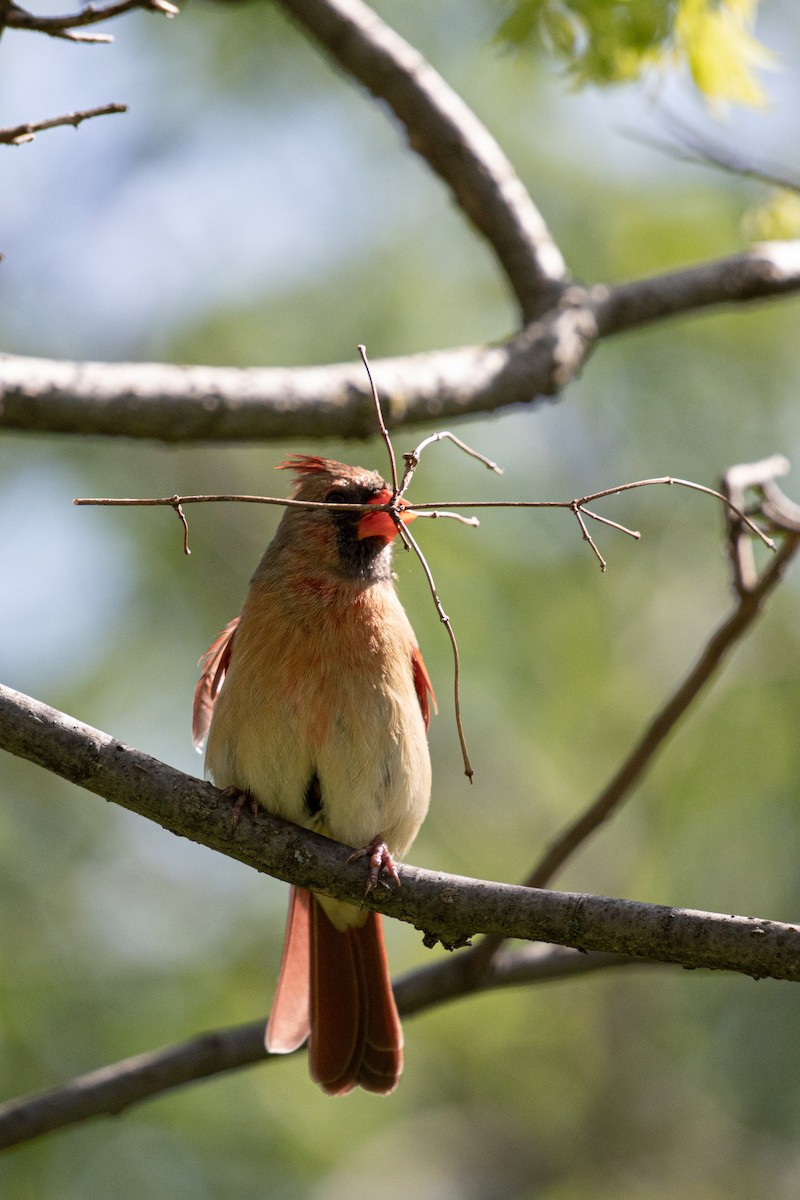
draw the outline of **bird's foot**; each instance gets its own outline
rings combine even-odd
[[[230,816],[231,833],[235,832],[240,820],[241,813],[245,805],[249,803],[253,817],[258,815],[258,801],[250,792],[244,791],[234,786],[230,786],[223,789],[222,793],[225,798],[234,801]]]
[[[369,873],[366,891],[367,895],[375,889],[380,879],[381,873],[385,871],[388,875],[392,877],[398,886],[402,886],[395,862],[383,838],[377,837],[368,845],[354,851],[348,858],[348,863],[362,858],[369,858]]]

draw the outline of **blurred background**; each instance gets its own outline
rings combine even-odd
[[[113,46],[83,46],[7,31],[0,49],[0,125],[10,125],[117,100],[131,112],[40,135],[31,145],[3,149],[0,215],[3,350],[77,359],[294,365],[355,359],[359,341],[376,358],[503,337],[515,327],[515,310],[492,261],[384,112],[336,72],[270,5],[192,5],[175,21],[138,13],[115,22]],[[341,1200],[366,1189],[404,1200],[572,1200],[794,1198],[800,1189],[800,1015],[797,991],[784,984],[654,966],[461,1001],[406,1022],[407,1073],[393,1097],[328,1100],[309,1081],[303,1056],[221,1078],[10,1152],[0,1158],[0,1192],[15,1200],[232,1200],[252,1196]],[[399,584],[441,702],[431,733],[435,785],[431,813],[410,857],[421,866],[513,882],[522,878],[551,837],[594,796],[730,606],[719,508],[700,495],[653,488],[605,502],[602,512],[644,532],[640,544],[598,529],[609,572],[602,576],[566,513],[485,513],[478,531],[439,521],[419,531],[462,650],[464,719],[477,777],[465,782],[452,716],[450,647],[415,563],[398,560]],[[188,736],[197,658],[238,607],[278,514],[252,506],[192,508],[189,559],[172,511],[73,509],[73,496],[286,491],[272,467],[290,452],[323,453],[384,469],[380,443],[178,448],[131,442],[6,435],[0,442],[0,679],[189,772],[203,773]],[[0,763],[0,1099],[45,1088],[106,1063],[266,1014],[279,960],[287,889],[5,755]],[[510,51],[492,40],[502,5],[382,0],[377,9],[429,57],[496,135],[541,208],[576,278],[618,282],[744,249],[766,194],[759,185],[674,161],[630,136],[660,131],[665,108],[690,118],[739,149],[797,168],[800,34],[791,0],[770,4],[757,33],[781,56],[765,111],[730,109],[718,130],[680,72],[657,84],[575,92],[547,56]],[[675,320],[604,344],[557,404],[459,425],[458,434],[506,467],[500,480],[445,445],[427,451],[413,498],[564,499],[627,480],[670,473],[713,485],[726,466],[778,451],[800,460],[798,300]],[[574,859],[555,886],[793,922],[800,906],[800,597],[796,567],[768,611],[615,821]],[[398,973],[433,960],[411,927],[388,925],[390,957]],[[397,432],[397,449],[411,449],[432,427]]]

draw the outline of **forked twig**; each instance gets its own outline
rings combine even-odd
[[[408,487],[419,464],[422,452],[427,446],[446,439],[450,441],[465,453],[483,463],[486,467],[499,475],[503,475],[503,469],[497,464],[484,455],[468,445],[450,431],[440,431],[427,437],[411,452],[403,455],[406,465],[398,494],[403,496]]]

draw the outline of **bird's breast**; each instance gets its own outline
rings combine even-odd
[[[234,786],[251,792],[268,811],[359,848],[380,835],[397,854],[405,853],[425,816],[430,792],[430,767],[424,723],[414,686],[411,653],[415,644],[411,628],[392,586],[354,590],[343,594],[326,582],[294,581],[294,601],[291,587],[278,595],[268,586],[253,587],[243,612],[226,681],[216,704],[206,749],[206,764],[218,787]]]

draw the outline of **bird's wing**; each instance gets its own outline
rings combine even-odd
[[[430,704],[432,703],[434,712],[438,714],[438,707],[434,691],[419,648],[414,646],[411,653],[412,669],[415,689],[422,713],[426,731],[430,723]]]
[[[216,699],[221,689],[230,661],[234,637],[240,620],[237,615],[218,636],[200,660],[201,673],[194,696],[192,730],[194,744],[197,749],[201,750],[209,729]]]

